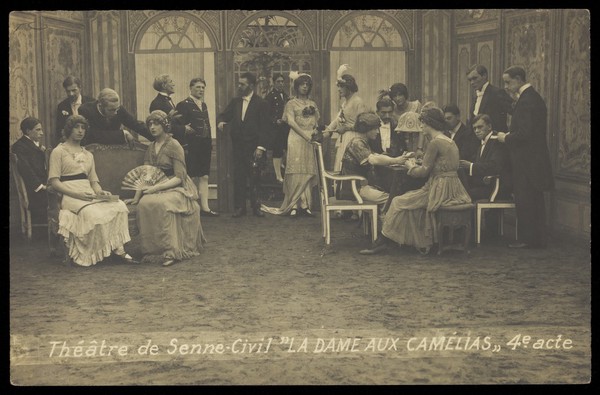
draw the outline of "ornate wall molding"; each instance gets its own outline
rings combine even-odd
[[[44,17],[51,17],[73,23],[77,23],[84,24],[85,22],[85,11],[44,11]]]
[[[457,26],[463,25],[476,24],[480,24],[483,22],[487,22],[492,21],[496,23],[499,23],[501,12],[501,10],[497,9],[462,9],[460,10],[455,10],[454,13]]]

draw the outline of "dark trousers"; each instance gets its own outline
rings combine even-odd
[[[546,220],[545,203],[543,191],[535,189],[525,177],[521,177],[524,179],[514,179],[514,192],[518,225],[518,236],[519,242],[535,246],[543,246],[546,244],[545,235],[545,224]]]
[[[47,221],[48,196],[45,190],[41,190],[37,192],[32,190],[28,190],[29,210],[30,210],[32,223],[41,224],[46,223]]]
[[[234,205],[236,209],[246,209],[246,199],[250,199],[252,209],[256,209],[260,207],[259,195],[260,183],[260,173],[266,159],[266,153],[263,154],[260,160],[254,161],[254,154],[257,145],[252,142],[245,142],[233,141],[233,152],[234,158],[233,162],[234,188]]]
[[[290,127],[285,124],[283,125],[273,125],[273,145],[272,149],[273,153],[273,158],[282,158],[284,150],[287,150],[287,145]]]

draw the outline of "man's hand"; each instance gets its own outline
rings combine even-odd
[[[186,125],[185,126],[185,133],[187,134],[191,134],[195,132],[195,130],[190,126],[192,125],[188,124]]]
[[[256,159],[258,159],[262,158],[263,154],[263,151],[261,149],[257,148],[256,147],[254,155]]]
[[[472,162],[464,160],[460,160],[459,163],[459,168],[463,168],[467,169],[471,167]]]
[[[127,130],[123,130],[123,132],[125,136],[127,142],[131,142],[135,140],[134,136],[128,131]]]
[[[498,132],[497,135],[497,140],[504,144],[505,140],[507,133],[502,132]]]
[[[217,127],[218,127],[218,129],[222,131],[224,126],[227,122],[220,122]]]

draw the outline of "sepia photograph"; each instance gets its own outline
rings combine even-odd
[[[591,81],[590,11],[586,9],[404,9],[24,10],[8,11],[9,193],[9,380],[14,388],[49,386],[445,385],[586,384],[591,383]]]

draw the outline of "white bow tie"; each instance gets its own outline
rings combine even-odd
[[[477,97],[482,97],[484,92],[482,91],[476,90],[476,93]]]

